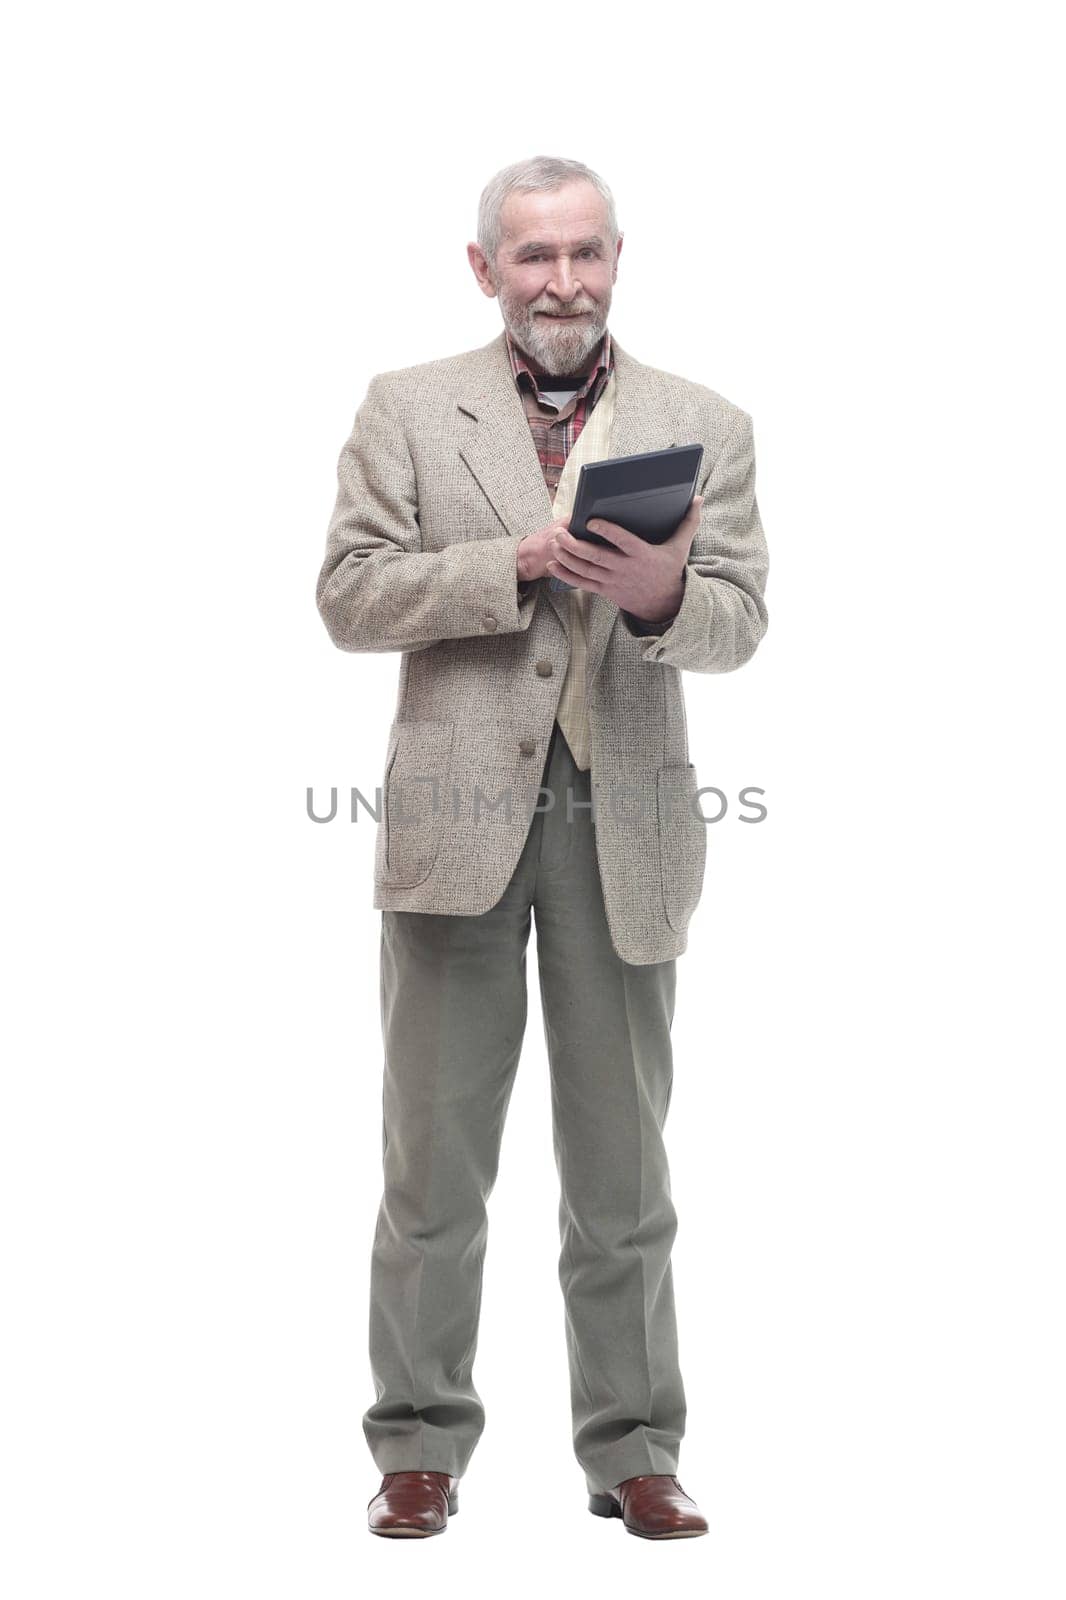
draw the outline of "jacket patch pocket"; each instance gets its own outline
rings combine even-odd
[[[385,774],[382,787],[382,808],[377,847],[377,877],[383,882],[396,887],[410,887],[422,882],[432,871],[440,849],[448,801],[446,782],[455,725],[449,722],[417,720],[392,724]]]
[[[657,774],[657,793],[659,844],[663,901],[666,919],[675,932],[683,933],[699,901],[703,885],[707,849],[706,826],[699,808],[698,781],[694,764],[687,763],[661,766]]]

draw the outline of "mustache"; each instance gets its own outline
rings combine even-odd
[[[535,306],[530,309],[534,313],[544,313],[554,315],[572,315],[580,313],[595,313],[595,306],[580,305],[572,308],[565,312],[561,312],[554,306]]]

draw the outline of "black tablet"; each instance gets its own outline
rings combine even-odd
[[[575,537],[617,548],[609,540],[587,530],[587,520],[599,517],[616,523],[649,542],[662,543],[671,536],[682,521],[694,497],[703,456],[703,445],[693,444],[587,463],[581,467],[573,511],[569,519],[569,530]]]

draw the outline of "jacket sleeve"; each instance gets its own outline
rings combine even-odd
[[[683,572],[683,595],[678,611],[667,627],[649,634],[623,611],[621,619],[632,635],[644,641],[643,660],[696,672],[726,672],[743,665],[754,653],[769,624],[764,594],[768,570],[768,554],[755,492],[755,460],[752,418],[741,411],[706,480],[701,518]]]
[[[459,541],[430,553],[422,549],[415,472],[398,406],[390,391],[389,374],[378,374],[371,381],[338,462],[338,488],[316,590],[317,607],[335,646],[353,652],[413,651],[427,648],[441,640],[525,630],[531,622],[538,595],[536,583],[518,584],[517,548],[521,535]]]

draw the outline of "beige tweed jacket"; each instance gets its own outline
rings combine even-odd
[[[503,329],[490,343],[467,352],[373,376],[338,461],[338,490],[315,596],[333,644],[349,652],[403,652],[382,781],[374,870],[374,908],[479,915],[499,901],[517,864],[535,805],[546,803],[538,787],[570,654],[570,600],[541,581],[518,590],[516,556],[518,541],[552,521],[552,502],[508,360]],[[702,890],[707,846],[696,767],[690,762],[681,672],[730,672],[750,659],[766,630],[767,550],[756,498],[751,415],[703,384],[642,364],[612,337],[616,376],[610,457],[695,442],[704,444],[701,521],[688,556],[681,609],[661,634],[638,635],[611,600],[588,594],[585,674],[598,864],[612,943],[622,960],[645,965],[681,955]]]

